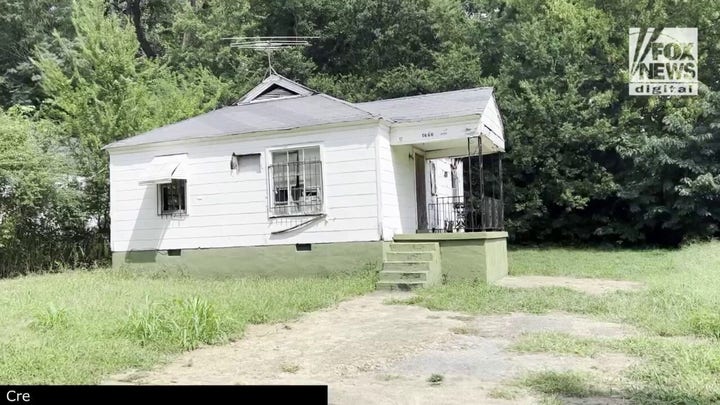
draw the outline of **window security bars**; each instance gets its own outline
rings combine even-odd
[[[186,180],[174,179],[170,183],[158,185],[158,193],[159,199],[158,210],[158,214],[162,215],[185,214],[187,209],[186,206]]]
[[[319,159],[319,148],[273,152],[273,164],[269,166],[270,193],[269,200],[270,204],[269,211],[271,216],[288,216],[321,214],[323,209],[322,163]]]

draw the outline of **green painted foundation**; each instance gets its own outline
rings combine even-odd
[[[466,232],[464,233],[436,233],[402,234],[394,236],[394,241],[398,243],[427,242],[438,242],[440,247],[440,259],[443,278],[448,281],[468,280],[472,281],[493,282],[508,275],[507,245],[507,232]]]
[[[144,271],[175,271],[194,276],[220,278],[256,276],[276,277],[326,276],[336,274],[350,273],[367,269],[379,269],[382,263],[383,253],[383,242],[348,242],[338,243],[310,244],[310,251],[299,250],[297,245],[289,245],[199,249],[184,249],[173,252],[167,250],[114,252],[112,258],[114,268],[122,267]]]

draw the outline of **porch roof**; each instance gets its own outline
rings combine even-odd
[[[475,114],[482,114],[493,96],[493,88],[489,87],[476,88],[389,99],[354,104],[358,107],[392,121],[399,122],[412,122],[464,116]]]

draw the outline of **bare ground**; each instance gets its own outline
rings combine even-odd
[[[440,312],[414,306],[384,304],[387,299],[408,296],[377,292],[341,303],[336,307],[307,314],[296,321],[284,324],[250,326],[242,339],[224,346],[205,347],[185,354],[175,361],[150,372],[130,372],[112,377],[106,384],[328,384],[330,389],[330,404],[461,404],[470,403],[499,404],[536,403],[537,399],[525,390],[517,390],[511,399],[496,398],[494,390],[530,371],[555,370],[573,370],[594,373],[602,382],[614,379],[636,360],[619,354],[605,354],[590,358],[549,354],[522,354],[506,350],[521,333],[556,331],[585,336],[617,338],[637,333],[626,325],[598,321],[563,313],[540,315],[521,314],[474,316],[452,312]],[[432,374],[441,374],[444,380],[435,386],[427,381]]]
[[[600,295],[617,291],[635,291],[644,288],[644,284],[636,282],[605,279],[582,278],[562,277],[540,276],[521,276],[517,277],[509,276],[496,281],[496,285],[512,288],[564,287],[592,295]]]

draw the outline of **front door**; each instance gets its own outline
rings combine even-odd
[[[417,216],[418,232],[427,232],[428,227],[427,216],[426,190],[425,169],[425,160],[424,156],[416,153],[414,156],[415,168],[416,189],[417,209]]]

